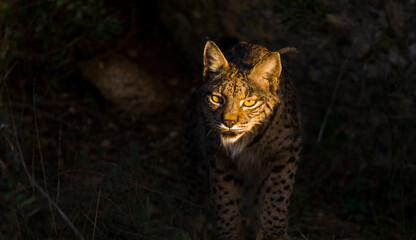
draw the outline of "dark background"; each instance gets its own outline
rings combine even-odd
[[[176,165],[182,120],[192,93],[201,77],[202,50],[207,38],[216,41],[223,50],[237,40],[261,44],[274,51],[287,46],[298,48],[299,53],[284,55],[284,68],[294,80],[298,90],[303,118],[304,148],[290,207],[290,235],[295,239],[416,239],[416,1],[294,0],[271,1],[263,0],[221,1],[217,0],[197,1],[190,0],[149,2],[93,0],[7,0],[0,3],[0,239],[75,239],[77,230],[86,239],[192,239],[183,230],[183,210],[195,206],[181,198],[179,186],[175,184],[179,174]],[[212,212],[208,207],[210,236],[214,236]],[[255,239],[250,228],[246,238]]]

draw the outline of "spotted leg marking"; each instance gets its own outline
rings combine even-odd
[[[259,220],[261,228],[259,232],[258,239],[271,240],[290,239],[287,233],[288,219],[288,210],[289,200],[295,180],[295,173],[297,168],[296,164],[298,160],[298,155],[287,156],[282,162],[280,158],[275,164],[273,164],[269,173],[264,179],[261,187],[260,206],[260,213]],[[260,235],[263,235],[262,239]]]
[[[236,170],[236,166],[233,166],[230,161],[217,157],[210,160],[210,170],[211,190],[214,200],[217,219],[217,229],[218,239],[223,240],[240,240],[244,239],[242,235],[242,224],[240,212],[241,199],[242,195],[242,180]]]

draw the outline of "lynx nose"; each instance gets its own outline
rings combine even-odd
[[[236,122],[235,120],[225,119],[224,120],[224,124],[225,122],[226,126],[230,128],[234,126]]]

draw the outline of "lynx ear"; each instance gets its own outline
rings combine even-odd
[[[263,57],[252,69],[247,77],[252,80],[256,82],[261,86],[268,87],[273,91],[277,91],[278,82],[281,74],[282,68],[280,54],[277,52],[271,52]]]
[[[204,69],[203,73],[204,77],[208,76],[210,72],[211,73],[218,73],[228,68],[228,62],[221,51],[214,42],[210,41],[207,41],[207,42],[204,49]]]

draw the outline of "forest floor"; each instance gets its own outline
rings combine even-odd
[[[20,161],[23,157],[28,169],[37,184],[46,190],[54,201],[87,239],[185,239],[182,227],[184,210],[190,204],[179,197],[180,187],[176,185],[179,174],[176,165],[182,120],[193,86],[187,86],[183,78],[197,78],[199,71],[192,68],[192,71],[165,73],[173,86],[169,86],[174,97],[170,108],[161,114],[147,117],[138,117],[122,111],[104,100],[91,85],[76,74],[53,85],[40,81],[26,82],[22,85],[10,82],[2,87],[3,102],[1,113],[3,145],[1,163],[2,176],[1,189],[2,198],[0,220],[1,239],[40,239],[44,237],[64,239],[73,236],[73,232],[47,199],[31,186]],[[385,197],[376,189],[382,184],[398,184],[402,182],[381,177],[379,172],[362,172],[358,175],[345,176],[349,173],[327,172],[327,168],[314,165],[314,160],[323,152],[327,154],[326,143],[314,146],[305,146],[290,207],[290,234],[296,239],[410,239],[407,224],[405,209],[415,201],[414,197],[406,196],[400,184]],[[344,189],[338,189],[339,181],[347,181]],[[385,202],[391,203],[384,209],[377,209],[378,205],[386,206]]]

